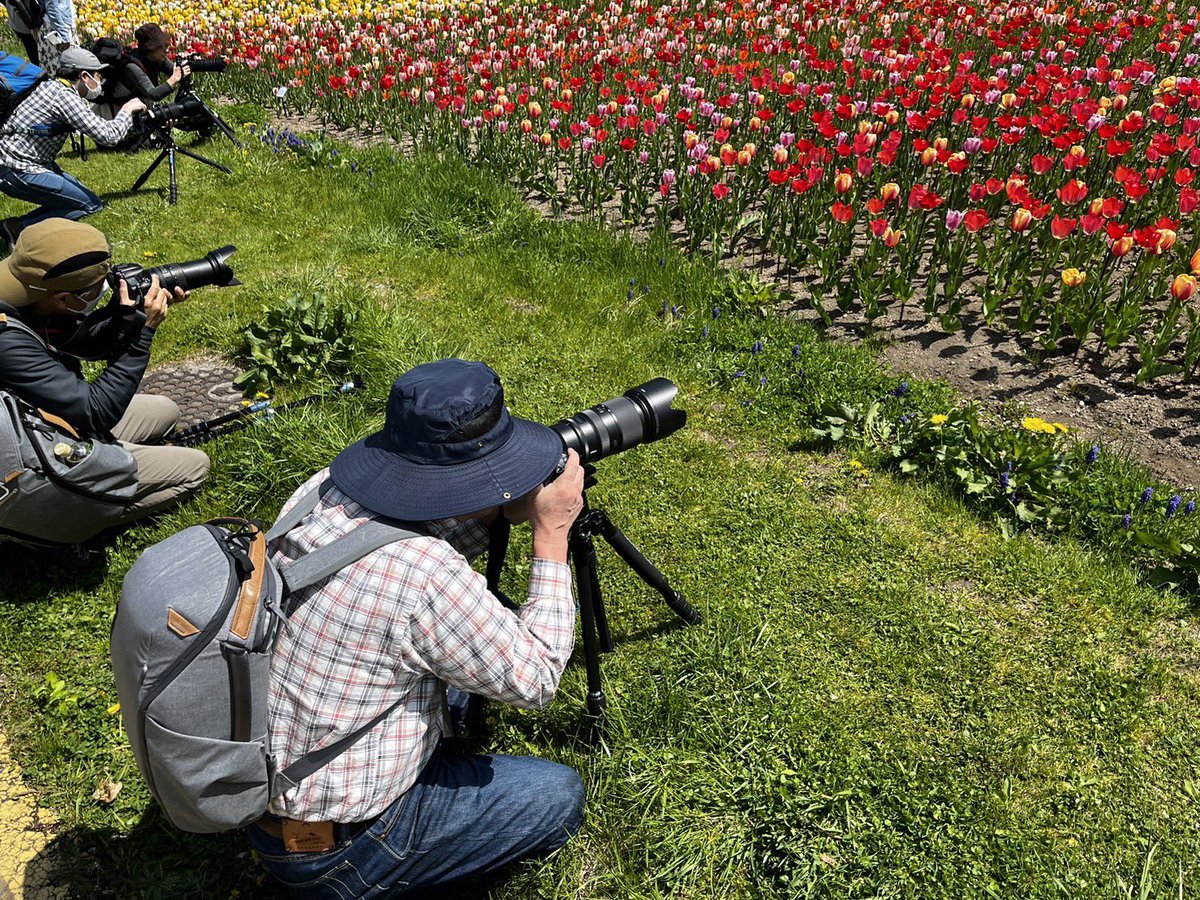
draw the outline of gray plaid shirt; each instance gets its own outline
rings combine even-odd
[[[63,80],[53,79],[40,84],[24,99],[0,129],[0,165],[17,171],[29,173],[60,172],[55,160],[71,131],[81,131],[101,144],[114,145],[127,135],[132,124],[132,117],[126,112],[118,112],[112,120],[105,120],[93,111],[90,104]]]

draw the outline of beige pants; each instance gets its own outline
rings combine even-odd
[[[173,430],[178,422],[181,414],[177,404],[168,397],[146,394],[136,394],[123,417],[113,429],[113,433],[133,456],[138,464],[138,488],[122,519],[126,522],[157,513],[190,495],[206,480],[209,470],[209,460],[206,454],[198,449],[165,445],[147,446],[140,442],[158,440]]]

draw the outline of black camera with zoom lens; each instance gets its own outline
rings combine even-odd
[[[144,308],[146,294],[149,290],[154,276],[158,276],[160,286],[171,292],[178,286],[187,291],[206,286],[231,286],[240,284],[227,261],[237,249],[232,245],[226,245],[207,254],[200,259],[179,263],[173,263],[146,269],[135,263],[124,263],[113,266],[107,278],[113,293],[113,302],[118,303],[119,284],[124,281],[129,296],[139,311]]]
[[[205,57],[194,54],[176,59],[176,64],[187,64],[193,73],[223,73],[228,65],[228,61],[221,57]]]
[[[657,441],[674,433],[686,424],[687,413],[671,406],[678,392],[678,386],[667,378],[659,377],[627,391],[621,396],[584,410],[551,426],[562,439],[566,449],[575,449],[582,464],[593,463],[641,444]]]

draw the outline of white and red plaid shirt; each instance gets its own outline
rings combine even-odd
[[[530,710],[544,707],[553,697],[573,647],[575,608],[568,565],[543,559],[534,559],[526,602],[517,614],[503,607],[468,561],[487,549],[488,530],[478,522],[449,519],[427,524],[436,537],[423,536],[388,545],[313,587],[297,593],[301,604],[279,637],[272,660],[268,713],[270,745],[278,769],[359,729],[399,701],[394,711],[335,760],[271,803],[272,813],[305,821],[358,822],[380,814],[413,784],[446,730],[446,685]],[[333,487],[304,521],[271,547],[277,565],[327,544],[371,518],[372,513]],[[326,469],[313,476],[284,506],[285,512],[305,493],[329,476]]]

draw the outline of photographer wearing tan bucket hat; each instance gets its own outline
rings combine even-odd
[[[179,287],[173,296],[154,280],[140,312],[130,299],[124,281],[118,283],[117,296],[113,298],[108,278],[111,267],[111,248],[105,236],[91,225],[62,219],[48,219],[23,230],[10,256],[0,263],[0,389],[67,423],[81,439],[122,443],[138,463],[138,488],[122,519],[126,522],[158,511],[196,490],[206,480],[210,461],[201,450],[170,446],[150,446],[174,430],[181,414],[177,405],[167,397],[137,393],[148,363],[155,330],[168,315],[170,304],[187,296]],[[90,383],[82,375],[83,360],[106,361],[105,370]]]

